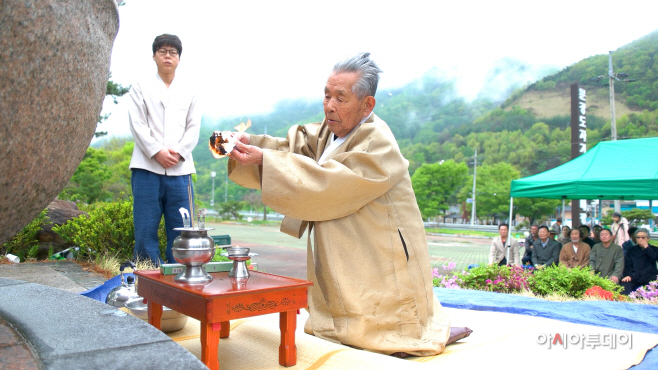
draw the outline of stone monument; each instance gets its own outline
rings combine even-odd
[[[0,4],[0,243],[5,242],[37,216],[60,192],[72,176],[83,157],[95,131],[105,95],[113,43],[118,30],[118,10],[115,0],[3,0]]]

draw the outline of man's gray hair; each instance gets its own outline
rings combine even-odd
[[[369,57],[370,53],[365,52],[349,58],[337,63],[333,68],[333,74],[344,73],[358,73],[359,77],[353,87],[352,92],[356,94],[359,99],[363,99],[367,96],[374,96],[376,92],[379,79],[379,75],[382,71]]]
[[[650,239],[650,233],[648,229],[644,228],[640,228],[636,230],[633,236],[636,237],[638,233],[645,233],[648,238]]]

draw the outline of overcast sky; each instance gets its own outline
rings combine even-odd
[[[446,77],[455,81],[461,94],[469,99],[475,97],[485,83],[487,74],[495,63],[503,58],[511,58],[536,66],[552,66],[563,68],[584,58],[614,50],[657,29],[658,0],[614,2],[600,1],[389,1],[218,1],[126,0],[126,5],[119,7],[120,28],[113,47],[111,66],[113,80],[126,86],[155,71],[151,47],[154,38],[161,33],[177,34],[183,42],[183,53],[176,77],[193,80],[205,102],[204,113],[212,117],[240,116],[246,119],[251,115],[268,112],[281,99],[305,97],[321,100],[328,73],[335,62],[362,51],[368,51],[383,70],[379,90],[403,85],[436,66]],[[111,118],[100,127],[116,136],[130,135],[125,99],[119,99],[118,106],[106,100],[103,113],[112,112]]]

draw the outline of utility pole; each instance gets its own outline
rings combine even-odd
[[[608,73],[610,93],[610,103],[611,125],[611,141],[617,141],[616,119],[615,108],[614,85],[615,80],[614,75],[611,55],[613,51],[609,51],[609,69]],[[620,200],[614,200],[614,212],[621,212],[621,207]]]
[[[225,189],[225,203],[227,203],[228,184],[228,169],[226,174]]]
[[[473,227],[476,214],[476,178],[477,156],[477,149],[475,149],[474,160],[473,164],[474,164],[473,182],[472,193],[472,205],[471,220],[471,224]]]
[[[617,141],[616,119],[615,108],[614,85],[615,78],[613,70],[612,59],[611,57],[612,51],[609,51],[609,69],[608,73],[610,92],[610,102],[611,124],[611,141]]]
[[[629,76],[624,73],[614,73],[613,69],[612,58],[612,51],[609,51],[609,68],[607,76],[598,76],[593,79],[595,81],[599,81],[606,77],[608,78],[610,91],[609,95],[610,101],[611,127],[611,140],[616,142],[617,138],[616,119],[615,108],[614,85],[615,81],[626,82],[633,82],[636,80],[625,78]],[[620,200],[614,200],[614,208],[615,212],[620,212],[621,207],[620,204]]]

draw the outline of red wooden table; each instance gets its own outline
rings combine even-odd
[[[228,272],[211,273],[213,281],[207,284],[183,284],[174,281],[175,275],[163,275],[157,270],[134,272],[138,277],[138,294],[147,299],[149,323],[159,329],[164,306],[201,321],[201,332],[202,362],[212,369],[219,369],[218,354],[219,339],[228,337],[230,333],[230,320],[280,312],[281,343],[279,349],[279,363],[285,367],[296,365],[296,356],[295,335],[297,310],[307,307],[307,289],[313,282],[253,271],[247,280],[238,280],[228,277]]]

